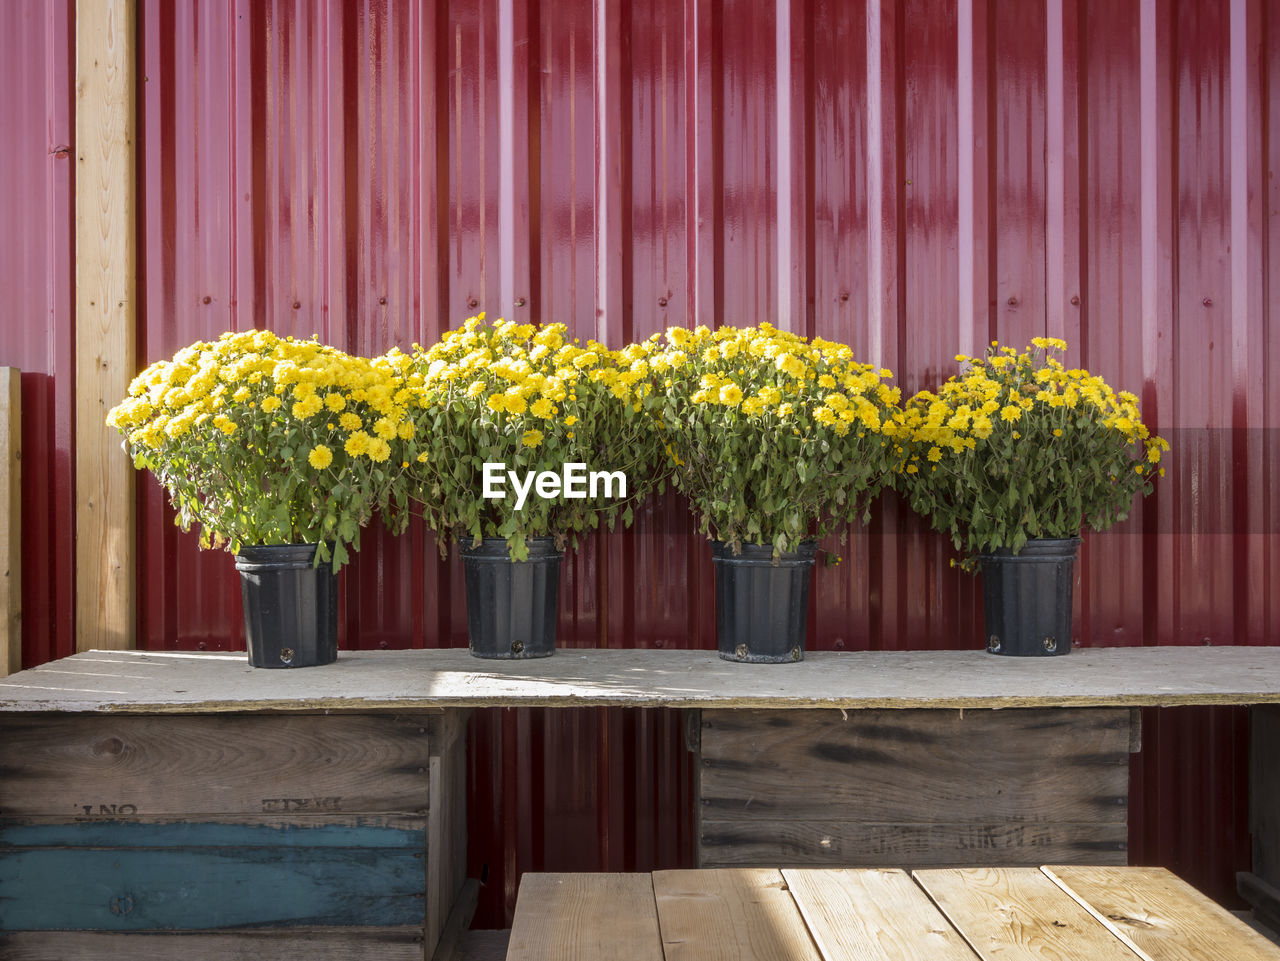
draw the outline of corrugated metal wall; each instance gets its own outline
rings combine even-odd
[[[0,364],[21,368],[23,560],[22,583],[23,661],[26,668],[74,653],[74,381],[73,168],[73,0],[0,3],[0,272]]]
[[[1140,394],[1146,413],[1176,445],[1169,475],[1133,520],[1084,544],[1076,624],[1081,645],[1274,643],[1278,642],[1280,340],[1271,331],[1280,273],[1279,14],[1264,0],[651,0],[470,0],[466,2],[141,0],[142,358],[146,362],[225,329],[267,326],[369,353],[431,339],[475,310],[569,326],[617,345],[673,324],[771,322],[851,343],[862,358],[894,368],[907,391],[937,381],[991,338],[1018,344],[1039,333],[1067,338],[1075,361]],[[68,3],[3,4],[1,129],[17,131],[3,153],[0,202],[11,214],[0,269],[18,312],[0,325],[0,362],[24,365],[29,509],[26,663],[69,652],[71,598],[69,173],[49,151],[70,127]],[[481,712],[473,730],[472,871],[488,871],[479,924],[502,924],[522,869],[645,869],[691,863],[693,775],[674,713],[522,710]],[[1132,860],[1166,864],[1223,898],[1248,860],[1245,711],[1147,710],[1144,749],[1133,765]],[[978,644],[980,614],[975,583],[948,568],[949,550],[890,498],[842,550],[844,564],[817,572],[810,644],[821,650],[956,648]],[[565,562],[561,646],[712,647],[711,564],[678,502],[670,497],[641,513],[635,532],[594,540]],[[394,542],[372,533],[345,579],[344,630],[347,647],[463,646],[466,637],[459,570],[420,531]],[[139,489],[139,647],[221,649],[240,645],[238,589],[227,557],[198,554],[148,480]],[[42,335],[24,318],[50,318]]]

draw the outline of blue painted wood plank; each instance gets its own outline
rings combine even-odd
[[[7,847],[153,847],[228,846],[245,847],[268,846],[400,848],[416,845],[416,850],[424,850],[426,842],[426,821],[421,819],[350,816],[337,821],[330,819],[318,824],[304,819],[268,824],[240,821],[211,822],[182,820],[87,820],[64,822],[25,820],[0,820],[0,851]]]
[[[78,836],[89,844],[13,846],[0,849],[0,930],[96,930],[119,931],[214,929],[230,927],[308,925],[390,926],[423,924],[426,863],[423,831],[377,827],[327,826],[281,830],[254,825],[85,823],[70,825],[28,825],[12,829],[11,837],[64,841]],[[222,839],[252,836],[262,843],[274,833],[288,843],[224,844]],[[141,837],[147,842],[133,847],[119,842]],[[393,844],[389,831],[399,835],[400,844]],[[306,844],[308,836],[322,843]]]

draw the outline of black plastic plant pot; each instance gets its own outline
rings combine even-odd
[[[528,560],[512,561],[506,540],[502,538],[484,538],[479,547],[461,546],[465,580],[470,653],[478,658],[515,659],[546,657],[555,653],[560,569],[563,554],[557,550],[552,537],[536,537],[528,540]]]
[[[725,660],[750,663],[783,663],[803,660],[811,575],[816,549],[816,542],[803,542],[797,551],[784,553],[775,564],[772,545],[742,544],[740,553],[735,555],[731,545],[713,540],[712,545],[715,576],[718,655]]]
[[[243,546],[236,556],[236,568],[240,575],[249,663],[257,668],[296,668],[331,664],[337,659],[337,576],[328,564],[314,565],[316,544]]]
[[[980,555],[987,647],[989,653],[1013,656],[1051,656],[1067,654],[1071,651],[1074,563],[1080,538],[1032,539],[1016,555],[1006,549]]]

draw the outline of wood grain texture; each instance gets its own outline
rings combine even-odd
[[[75,193],[76,221],[75,384],[76,478],[76,637],[78,650],[133,648],[135,641],[135,580],[133,550],[135,520],[133,468],[120,445],[120,436],[104,422],[108,410],[124,397],[135,367],[136,270],[136,116],[137,29],[135,0],[78,0],[76,7]]]
[[[431,715],[321,716],[9,716],[0,721],[0,812],[4,817],[43,816],[56,818],[233,815],[427,814],[432,734],[442,715]]]
[[[19,672],[22,661],[22,623],[21,618],[22,566],[21,449],[21,406],[20,371],[13,367],[0,367],[0,566],[0,677]]]
[[[1250,776],[1250,830],[1252,837],[1252,873],[1273,886],[1280,887],[1280,764],[1275,763],[1280,754],[1280,706],[1267,705],[1258,707],[1251,711]]]
[[[244,824],[81,823],[32,826],[5,832],[0,867],[0,930],[93,930],[126,931],[230,928],[257,925],[421,926],[423,920],[425,828],[319,824],[284,830]]]
[[[791,865],[938,867],[989,864],[1012,866],[1037,866],[1045,861],[1122,865],[1127,863],[1127,827],[1123,822],[1112,824],[1082,823],[1007,823],[863,824],[844,817],[818,820],[701,821],[699,830],[698,865],[705,868]]]
[[[1134,953],[1042,872],[1035,868],[969,868],[913,871],[913,876],[983,961],[1113,961],[1134,961]]]
[[[729,664],[709,650],[562,650],[553,658],[479,664],[466,650],[343,651],[334,666],[303,671],[254,671],[242,654],[112,651],[83,653],[0,679],[0,712],[213,713],[246,711],[315,712],[494,706],[613,706],[703,708],[966,708],[1140,706],[1280,703],[1280,647],[1169,647],[1081,649],[1059,658],[1001,658],[980,651],[816,652],[797,664],[778,665]]]
[[[439,716],[429,764],[430,784],[428,827],[430,840],[427,852],[427,885],[425,935],[429,948],[437,943],[453,911],[466,878],[467,823],[466,808],[466,711],[448,711]]]
[[[904,871],[867,869],[853,870],[785,869],[781,872],[825,961],[975,961],[973,952],[921,889]]]
[[[261,928],[239,931],[128,934],[91,932],[0,932],[0,957],[9,961],[231,961],[423,961],[422,930],[416,927],[380,928],[340,927],[317,928]]]
[[[664,961],[652,880],[648,874],[548,874],[526,873],[521,880],[507,955],[508,961]]]
[[[654,872],[652,880],[666,961],[823,961],[781,873],[775,869],[728,869],[724,870],[679,870]]]
[[[475,913],[478,901],[479,881],[471,878],[462,885],[436,940],[434,951],[430,954],[430,961],[463,961],[463,946],[465,937]]]
[[[930,823],[941,817],[953,822],[1047,821],[1125,823],[1128,776],[1129,712],[1124,709],[1086,709],[1069,712],[1026,709],[991,711],[861,711],[846,717],[836,711],[704,711],[702,725],[702,816],[707,820],[821,819],[837,808],[862,823]]]
[[[1057,865],[1043,868],[1043,872],[1145,961],[1200,961],[1205,958],[1228,958],[1232,961],[1280,961],[1279,947],[1166,869],[1158,867],[1078,867]]]

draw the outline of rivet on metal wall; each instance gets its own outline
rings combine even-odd
[[[1018,305],[1018,297],[1014,296],[1009,297],[1007,302],[1008,306],[1014,307]]]
[[[478,306],[479,302],[476,298],[469,298],[467,302],[468,309],[474,309]]]
[[[388,299],[384,296],[379,298],[378,303],[381,305],[386,305]]]
[[[212,298],[207,295],[202,298],[202,303],[206,305],[211,304]]]
[[[527,300],[523,297],[518,297],[514,302],[514,306],[518,308],[526,306]]]
[[[1073,295],[1070,299],[1070,304],[1077,307],[1080,303],[1080,297],[1077,295]]]
[[[663,297],[659,297],[657,302],[659,307],[664,308],[668,305],[668,300],[665,296]]]
[[[292,305],[293,309],[297,310],[301,308],[301,303],[298,301],[294,301]]]

